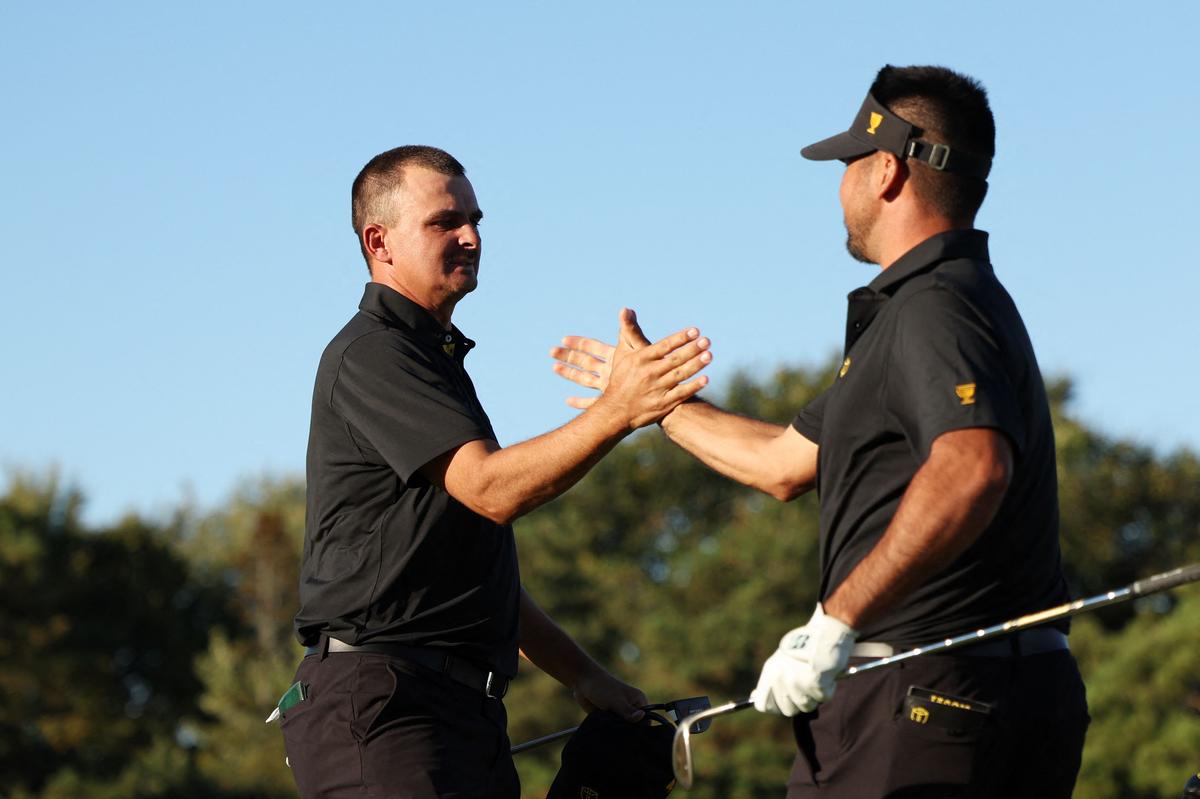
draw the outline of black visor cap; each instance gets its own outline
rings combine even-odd
[[[869,93],[848,130],[805,147],[801,152],[804,158],[817,161],[850,159],[879,150],[891,152],[901,158],[905,157],[905,147],[914,134],[914,126],[892,113]]]

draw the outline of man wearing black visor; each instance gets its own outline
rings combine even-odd
[[[1020,315],[990,264],[986,233],[974,228],[994,153],[995,127],[984,89],[974,80],[942,67],[882,68],[850,129],[803,149],[805,158],[846,163],[840,191],[849,251],[856,259],[883,267],[873,281],[849,294],[844,358],[830,386],[784,427],[739,417],[697,400],[677,407],[661,423],[671,439],[723,474],[785,501],[816,487],[820,500],[821,599],[808,623],[787,633],[763,667],[754,696],[757,710],[792,717],[798,750],[789,783],[788,797],[1070,797],[1088,721],[1084,687],[1067,645],[1067,626],[1038,628],[948,654],[912,658],[835,684],[846,667],[1061,603],[1068,598],[1060,562],[1054,439],[1048,403],[1036,359]],[[605,388],[598,359],[610,353],[601,342],[571,338],[559,353],[559,373],[589,387]]]

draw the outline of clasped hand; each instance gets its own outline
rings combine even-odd
[[[708,339],[700,336],[698,329],[689,328],[666,337],[652,344],[643,334],[631,309],[622,309],[617,346],[586,337],[566,336],[561,346],[550,349],[555,360],[554,369],[557,374],[582,386],[601,391],[600,397],[572,397],[566,402],[573,407],[587,409],[600,402],[609,404],[623,414],[632,430],[660,420],[679,404],[694,395],[708,383],[707,376],[685,383],[712,361]]]
[[[818,603],[810,620],[805,626],[794,629],[784,635],[776,652],[765,662],[756,688],[751,697],[757,710],[766,713],[777,713],[790,717],[802,712],[809,712],[833,696],[837,677],[845,669],[858,633],[841,621],[824,613],[822,606]]]

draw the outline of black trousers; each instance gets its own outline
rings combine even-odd
[[[519,780],[512,761],[503,704],[435,672],[386,655],[369,653],[335,653],[305,657],[294,678],[309,685],[308,699],[285,713],[282,723],[287,756],[302,799],[436,799],[519,799]]]
[[[1026,799],[1070,799],[1077,774],[1089,719],[1084,687],[1072,655],[1064,651],[1019,657],[922,656],[860,674],[840,682],[833,698],[813,713],[796,716],[793,724],[798,750],[788,786],[788,799],[988,799],[1011,796]],[[854,658],[852,665],[867,659]]]

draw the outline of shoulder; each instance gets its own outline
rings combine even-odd
[[[427,347],[422,347],[411,332],[380,325],[372,328],[357,331],[345,339],[340,354],[341,360],[381,366],[389,364],[401,365],[409,363],[416,364],[424,364],[431,361],[431,354]]]
[[[389,325],[367,313],[359,312],[336,334],[326,347],[322,357],[322,366],[336,366],[346,361],[354,362],[369,366],[393,363],[430,361],[428,347],[421,347],[413,331]]]
[[[335,386],[345,386],[348,380],[357,385],[367,383],[374,385],[390,384],[396,388],[406,384],[440,382],[440,372],[430,347],[420,345],[413,332],[385,325],[361,313],[332,340],[323,355],[320,369]]]
[[[967,304],[962,297],[958,286],[952,281],[946,281],[942,275],[930,274],[922,276],[906,285],[895,298],[895,313],[898,323],[902,326],[915,324],[949,314],[954,315],[960,313],[966,308]]]
[[[1005,294],[988,263],[970,259],[956,259],[939,264],[935,270],[917,277],[904,286],[896,297],[896,313],[902,319],[910,322],[941,315],[977,317],[983,309]]]

